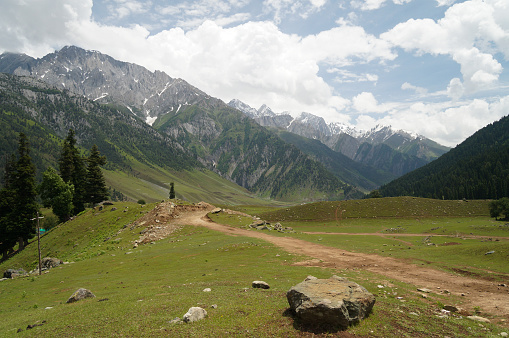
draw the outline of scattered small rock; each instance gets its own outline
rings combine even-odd
[[[211,304],[211,308],[216,309],[217,309],[218,305],[217,304],[213,304],[212,306]]]
[[[501,332],[499,335],[502,337],[508,337],[508,333],[506,332]]]
[[[488,251],[490,252],[486,252],[485,255],[493,254],[496,252],[494,251]]]
[[[169,321],[169,324],[181,324],[183,323],[182,319],[181,319],[178,317],[174,318],[173,320]]]
[[[459,309],[457,307],[450,305],[446,305],[445,304],[444,309],[451,312],[459,312]]]
[[[203,292],[211,292],[212,291],[211,288],[207,288],[203,289]]]
[[[318,279],[318,278],[311,275],[308,275],[305,280],[305,281],[314,280]]]
[[[269,289],[270,287],[266,282],[262,281],[253,281],[252,283],[252,287],[254,288]]]
[[[83,299],[90,298],[95,298],[95,295],[89,290],[82,288],[80,288],[68,299],[66,303],[73,303]]]
[[[183,317],[183,321],[187,323],[193,322],[204,319],[207,315],[207,314],[206,310],[200,307],[191,307],[188,311]]]
[[[468,316],[465,318],[467,318],[474,321],[482,322],[486,323],[490,323],[490,320],[486,318],[478,316]]]
[[[432,291],[430,289],[424,288],[418,288],[417,291],[427,293],[431,293]]]

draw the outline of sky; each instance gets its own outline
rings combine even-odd
[[[481,128],[509,114],[509,0],[501,0],[179,0],[2,0],[0,15],[0,52],[20,52],[38,58],[68,45],[99,51],[120,60],[141,65],[152,71],[160,70],[175,78],[181,78],[209,94],[226,101],[238,99],[257,109],[265,103],[276,112],[288,112],[295,116],[304,111],[321,116],[329,122],[340,122],[366,131],[379,124],[423,135],[444,145],[453,147]]]

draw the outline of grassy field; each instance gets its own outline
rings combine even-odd
[[[461,316],[438,317],[444,303],[455,300],[435,293],[425,300],[415,293],[415,287],[363,271],[346,271],[292,265],[307,258],[289,254],[263,241],[245,237],[233,237],[203,228],[185,226],[165,239],[133,249],[132,242],[143,228],[131,228],[133,221],[147,212],[153,206],[131,203],[117,203],[102,210],[89,210],[72,221],[59,225],[42,238],[43,256],[55,256],[71,263],[53,269],[41,276],[35,275],[0,282],[0,319],[0,336],[11,337],[35,336],[42,337],[64,336],[107,337],[111,336],[146,337],[166,336],[177,337],[213,337],[234,336],[257,337],[290,337],[311,336],[319,331],[301,326],[287,315],[286,291],[309,275],[325,279],[334,274],[346,277],[361,284],[378,297],[372,314],[358,325],[350,328],[347,333],[361,337],[483,337],[496,336],[505,330],[495,325],[473,322]],[[310,235],[296,232],[295,236],[332,245],[354,250],[370,250],[377,253],[392,249],[393,253],[408,251],[397,238],[377,238],[373,243],[361,246],[359,240],[363,236],[323,235]],[[32,270],[36,265],[36,244],[30,244],[23,252],[0,265],[0,271],[21,267]],[[176,317],[181,317],[191,306],[201,306],[209,312],[206,320],[190,324],[169,324]],[[69,296],[80,287],[90,289],[97,297],[69,305],[65,303]],[[311,221],[297,221],[298,208],[290,208],[294,214],[293,225],[321,229],[323,222]],[[253,289],[250,283],[255,280],[264,280],[272,286],[269,290]],[[237,222],[237,226],[248,219],[218,215],[223,221]],[[371,218],[361,220],[360,230],[366,226],[379,229]],[[444,246],[437,240],[435,249],[457,249],[466,245]],[[460,218],[449,215],[448,220],[461,229]],[[261,207],[238,207],[262,215]],[[406,238],[415,247],[419,246],[418,237]],[[348,336],[339,331],[328,336]],[[35,324],[44,324],[29,330],[25,327]],[[211,288],[212,292],[204,292],[204,288]],[[493,242],[502,246],[507,242]],[[337,226],[325,223],[327,228]],[[461,256],[452,251],[450,255]],[[356,228],[352,222],[349,227]]]
[[[137,201],[141,198],[147,202],[157,202],[169,197],[170,182],[174,182],[177,197],[191,202],[208,201],[209,203],[233,205],[243,204],[268,205],[273,202],[257,197],[245,189],[227,180],[208,170],[176,171],[169,171],[159,167],[152,167],[133,161],[132,166],[132,173],[128,174],[122,171],[103,170],[107,185],[121,192],[126,196],[133,201]]]
[[[334,202],[320,202],[280,209],[257,207],[234,206],[230,208],[247,213],[255,211],[258,216],[273,223],[279,222],[284,226],[293,228],[296,233],[270,233],[277,236],[291,236],[313,242],[350,251],[368,253],[410,259],[418,264],[429,265],[457,273],[487,277],[503,282],[507,282],[506,277],[498,274],[509,273],[509,223],[495,220],[489,217],[488,201],[445,201],[407,197]],[[217,222],[245,228],[252,222],[251,218],[221,213],[211,216]],[[495,253],[485,255],[491,251]]]

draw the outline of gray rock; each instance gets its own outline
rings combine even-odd
[[[419,288],[416,290],[422,292],[426,293],[430,293],[433,292],[429,289],[425,288]]]
[[[41,264],[43,269],[48,269],[56,267],[63,263],[63,261],[57,258],[47,257],[46,257],[42,259]]]
[[[27,272],[23,269],[7,269],[4,273],[3,277],[6,278],[10,279],[27,275]]]
[[[287,293],[287,297],[290,307],[295,313],[297,318],[305,325],[329,325],[343,329],[347,329],[349,325],[356,323],[365,318],[371,311],[375,303],[375,296],[358,284],[341,277],[334,276],[328,279],[312,279],[304,281],[293,287]]]
[[[474,321],[482,322],[486,323],[490,323],[490,320],[486,318],[478,316],[468,316],[465,318],[467,318]]]
[[[191,307],[188,311],[183,317],[183,321],[187,323],[192,322],[193,322],[204,319],[207,315],[207,314],[206,310],[200,307]]]
[[[508,333],[506,332],[501,332],[499,335],[502,337],[508,337]]]
[[[269,289],[270,287],[266,282],[262,281],[253,281],[252,283],[252,287],[254,288]]]
[[[459,312],[459,309],[457,307],[449,305],[445,305],[447,306],[444,306],[444,310],[446,310],[452,312]]]
[[[68,299],[66,303],[73,303],[83,299],[90,298],[95,298],[95,295],[89,290],[82,288],[80,288]]]
[[[169,321],[169,324],[181,324],[183,323],[182,319],[181,319],[178,317],[174,318],[173,320]]]

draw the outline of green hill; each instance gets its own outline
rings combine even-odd
[[[414,196],[443,199],[496,199],[509,196],[509,115],[487,126],[478,131],[459,145],[436,160],[381,187],[380,191],[383,196]]]
[[[48,85],[29,77],[19,77],[0,73],[0,124],[2,132],[0,136],[0,168],[4,167],[8,155],[16,152],[18,135],[22,131],[28,136],[31,149],[31,157],[36,166],[39,180],[46,167],[51,166],[57,168],[57,161],[60,155],[62,141],[70,128],[75,130],[78,143],[84,155],[93,144],[97,144],[101,153],[107,156],[108,162],[104,172],[109,186],[132,200],[144,199],[148,202],[168,198],[169,182],[176,182],[177,197],[196,202],[205,199],[215,203],[235,204],[240,203],[265,203],[257,199],[250,192],[206,169],[186,150],[169,136],[164,136],[136,117],[125,108],[112,105],[105,106],[66,91],[59,91]]]

